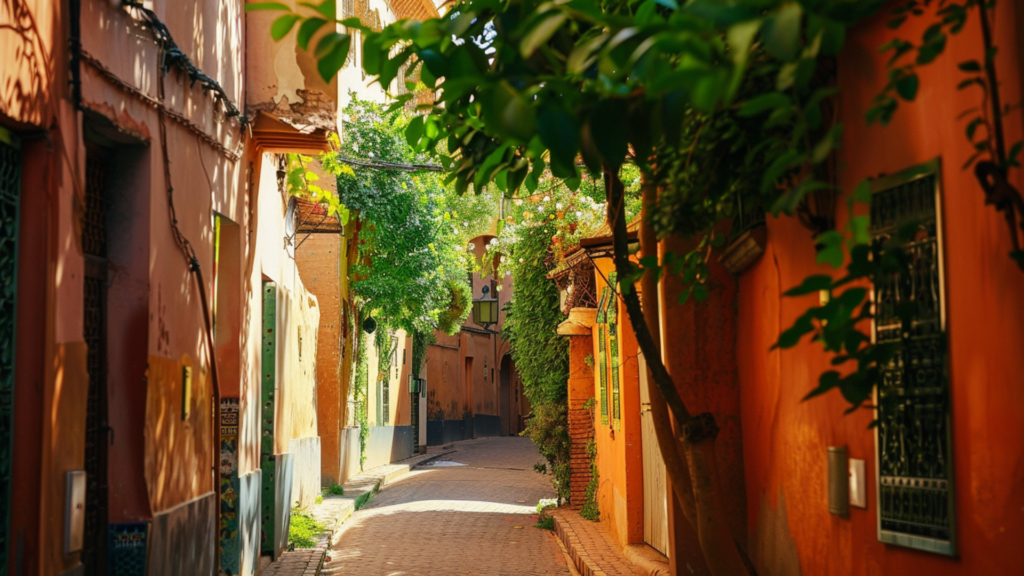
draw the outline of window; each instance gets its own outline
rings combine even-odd
[[[597,314],[598,338],[598,359],[599,371],[598,400],[600,404],[601,425],[608,425],[607,378],[606,347],[606,338],[607,326],[605,322],[605,310],[607,301],[609,297],[610,289],[606,286],[602,291]]]
[[[910,262],[907,271],[876,281],[874,288],[875,341],[900,344],[895,358],[881,369],[881,385],[876,392],[877,418],[879,541],[950,555],[955,555],[949,384],[945,327],[942,239],[940,220],[939,164],[938,160],[874,181],[870,228],[874,239],[882,241],[907,224],[916,227],[913,239],[904,246]]]

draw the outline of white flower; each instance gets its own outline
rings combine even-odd
[[[505,256],[501,256],[500,259],[500,263],[504,263],[506,261],[506,257]]]
[[[545,202],[549,202],[550,200],[550,196],[547,196],[547,195],[543,197],[542,201]]]
[[[556,208],[557,210],[561,210],[563,208],[563,204],[561,203],[556,203]]]
[[[540,205],[538,205],[536,209],[537,209],[537,212],[542,212],[544,211],[544,207]]]
[[[583,212],[581,211],[577,211],[576,210],[575,215],[577,218],[581,218],[583,216]]]

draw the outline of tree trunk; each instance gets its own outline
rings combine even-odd
[[[682,433],[681,441],[661,442],[659,433],[659,445],[673,489],[678,493],[685,514],[697,532],[704,556],[714,576],[752,575],[735,541],[729,532],[721,503],[721,494],[714,448],[718,430],[713,415],[706,413],[695,416],[690,414],[661,358],[658,345],[651,332],[636,292],[628,282],[619,293],[624,302],[638,345],[646,360],[649,373],[648,383],[658,394],[651,394],[653,411],[656,400],[663,401],[675,419]],[[632,279],[633,264],[629,260],[627,230],[624,206],[624,188],[617,171],[606,164],[603,168],[608,203],[607,214],[612,233],[615,268],[619,279]],[[666,420],[653,413],[657,432],[659,419],[663,428]],[[686,467],[678,465],[682,458],[680,447],[686,456]],[[676,469],[669,468],[670,462],[675,463]]]

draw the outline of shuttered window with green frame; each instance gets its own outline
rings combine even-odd
[[[610,291],[610,297],[605,304],[606,308],[605,318],[608,326],[609,342],[608,347],[609,363],[611,368],[612,418],[615,428],[619,429],[620,413],[620,387],[619,372],[620,362],[617,327],[617,301],[614,291]],[[614,287],[616,280],[616,273],[612,271],[609,275],[609,283]]]
[[[600,406],[601,420],[601,425],[608,425],[608,419],[607,373],[606,352],[606,334],[607,330],[606,317],[606,304],[609,298],[610,289],[606,286],[602,291],[598,307],[597,319],[598,333],[598,353],[599,375],[599,385],[598,390]]]

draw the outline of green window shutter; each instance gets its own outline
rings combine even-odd
[[[273,552],[275,539],[274,526],[276,490],[275,485],[276,460],[274,454],[275,395],[274,390],[276,382],[276,318],[277,288],[275,282],[263,282],[263,300],[261,364],[261,425],[260,464],[262,480],[261,523],[262,531],[261,552]]]
[[[599,385],[598,390],[600,406],[601,422],[602,425],[607,425],[609,416],[607,396],[607,374],[606,351],[606,340],[607,326],[605,322],[605,308],[610,292],[609,288],[605,287],[602,291],[601,297],[598,309],[598,315],[597,319],[598,327],[598,341]]]

